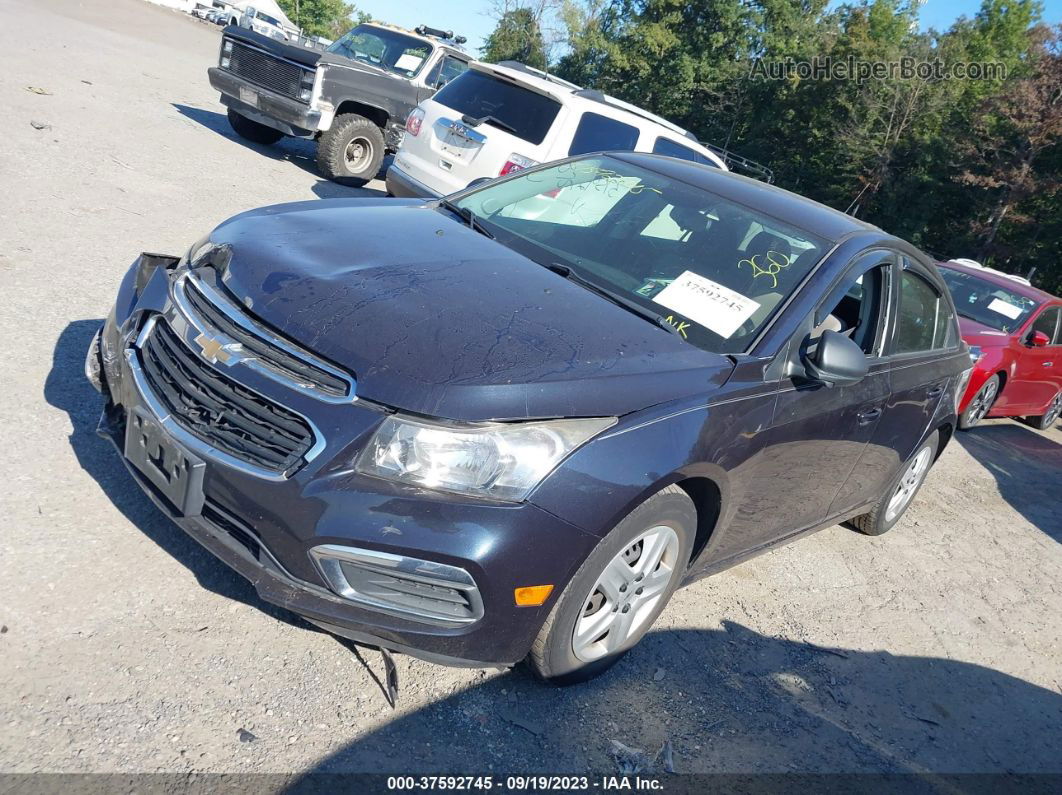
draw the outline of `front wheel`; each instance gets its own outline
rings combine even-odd
[[[1049,405],[1047,410],[1043,415],[1026,417],[1026,421],[1032,426],[1040,430],[1046,430],[1050,429],[1062,414],[1062,391],[1060,391]]]
[[[690,497],[678,486],[669,486],[648,499],[618,524],[595,548],[564,590],[534,641],[526,662],[537,676],[554,684],[567,685],[588,680],[606,671],[642,638],[670,599],[686,572],[696,528],[696,510]]]
[[[284,137],[284,133],[273,128],[259,123],[245,117],[230,108],[226,113],[231,127],[240,137],[261,145],[271,145]]]
[[[892,528],[904,514],[920,489],[935,459],[939,441],[939,434],[935,431],[902,466],[898,474],[889,485],[880,501],[869,513],[853,518],[849,523],[862,534],[874,536],[883,534]]]
[[[977,425],[985,417],[997,398],[999,391],[1000,379],[998,375],[993,375],[983,384],[981,388],[970,401],[966,408],[959,417],[959,428],[965,430],[969,429]]]
[[[317,163],[320,173],[332,181],[359,188],[377,176],[385,154],[385,144],[382,130],[371,120],[356,114],[343,114],[335,118],[329,130],[322,134],[318,142]]]

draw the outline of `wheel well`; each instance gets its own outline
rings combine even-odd
[[[695,477],[680,481],[675,484],[686,492],[694,504],[697,511],[697,523],[696,534],[690,559],[691,563],[697,559],[707,543],[715,529],[721,512],[721,495],[718,486],[712,481],[706,478]]]
[[[939,436],[937,451],[934,461],[939,459],[945,448],[952,438],[954,433],[954,426],[950,423],[945,423],[937,428]]]
[[[387,112],[381,109],[354,101],[348,100],[340,104],[336,111],[336,116],[344,114],[358,114],[372,121],[380,128],[384,129],[389,119]]]
[[[997,391],[996,400],[1002,392],[1005,385],[1007,381],[1007,376],[1006,371],[1001,370],[996,373],[1000,380],[999,390]]]

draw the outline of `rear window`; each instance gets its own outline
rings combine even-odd
[[[606,116],[587,111],[582,116],[567,154],[573,155],[614,150],[625,151],[633,151],[639,136],[639,129]]]
[[[702,164],[714,167],[719,167],[716,163],[702,154],[688,147],[679,144],[667,138],[662,137],[658,137],[653,147],[652,152],[658,154],[683,159]]]
[[[560,109],[560,104],[550,97],[531,91],[516,84],[476,70],[468,70],[450,82],[433,96],[433,100],[465,116],[475,119],[483,119],[484,123],[504,130],[532,144],[540,144],[545,138]]]

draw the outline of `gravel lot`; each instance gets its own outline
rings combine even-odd
[[[680,591],[647,640],[611,673],[589,685],[558,691],[537,684],[521,671],[446,669],[400,656],[398,707],[390,708],[378,684],[384,670],[378,651],[352,648],[257,599],[254,590],[165,520],[135,488],[111,449],[93,434],[102,401],[82,378],[83,353],[131,259],[141,250],[179,252],[219,221],[241,210],[273,202],[375,193],[338,187],[315,176],[311,144],[290,141],[265,149],[234,140],[204,73],[216,56],[219,29],[137,0],[0,0],[0,105],[6,109],[0,146],[0,328],[6,343],[0,413],[6,455],[0,461],[0,678],[0,771],[144,771],[615,772],[610,739],[653,753],[670,739],[676,771],[1062,772],[1062,500],[1062,428],[1039,433],[1011,421],[992,421],[950,445],[903,524],[875,540],[837,526]]]

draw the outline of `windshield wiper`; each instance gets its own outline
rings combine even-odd
[[[485,122],[489,122],[492,125],[512,134],[517,134],[516,128],[492,115],[488,114],[478,118],[465,115],[462,116],[462,121],[467,124],[475,127]]]
[[[441,206],[446,208],[468,224],[470,228],[493,240],[495,236],[478,218],[472,210],[466,207],[462,207],[446,198],[442,198],[437,201],[437,206]]]
[[[615,304],[673,334],[681,336],[678,327],[673,325],[660,315],[634,301],[612,292],[585,278],[566,264],[555,262],[544,264],[548,269],[581,286],[597,294]]]

